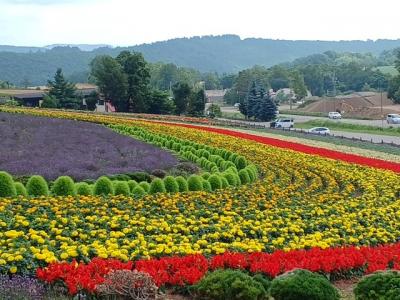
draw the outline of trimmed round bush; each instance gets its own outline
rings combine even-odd
[[[55,181],[53,185],[51,190],[53,195],[59,196],[63,196],[76,195],[76,191],[75,184],[72,178],[68,176],[59,176]]]
[[[222,184],[221,179],[218,175],[212,174],[208,179],[209,182],[212,190],[214,191],[215,190],[220,189],[222,188]]]
[[[231,173],[227,172],[223,174],[223,177],[227,180],[228,184],[232,186],[236,186],[237,185],[237,181],[235,175]]]
[[[380,271],[364,277],[359,281],[354,290],[355,298],[357,300],[367,300],[384,299],[393,300],[400,299],[400,273],[397,271]]]
[[[208,180],[203,179],[202,182],[202,190],[204,191],[211,192],[213,191],[210,183]]]
[[[144,181],[143,181],[139,183],[139,186],[143,188],[146,193],[149,193],[150,189],[150,184],[148,182]]]
[[[340,298],[339,294],[335,287],[322,275],[305,270],[295,270],[277,277],[272,281],[270,289],[270,295],[276,300],[301,300],[305,299],[314,300],[339,300]]]
[[[132,191],[132,195],[136,198],[140,198],[146,195],[147,193],[142,187],[141,185],[137,185]]]
[[[195,285],[192,288],[197,298],[204,299],[227,300],[227,299],[244,300],[260,300],[267,299],[267,291],[262,283],[258,280],[241,271],[235,270],[217,270],[207,274]]]
[[[253,169],[251,168],[247,167],[243,169],[248,173],[250,180],[250,182],[254,182],[257,178],[257,176]]]
[[[243,185],[251,182],[248,172],[244,169],[241,169],[238,173],[240,180],[241,184]]]
[[[201,174],[201,177],[204,179],[208,179],[209,178],[211,174],[209,172],[205,172]]]
[[[103,177],[98,178],[96,182],[95,181],[94,189],[93,191],[94,195],[105,195],[114,194],[114,190],[112,181],[108,178],[104,176],[101,176]]]
[[[188,187],[189,191],[199,191],[203,190],[202,179],[203,181],[202,177],[201,177],[197,175],[192,175],[187,179]]]
[[[26,197],[28,195],[25,187],[21,182],[16,182],[15,185],[16,195],[18,196],[22,196]]]
[[[166,192],[166,191],[163,180],[159,178],[157,178],[153,180],[150,185],[150,189],[149,193],[151,194],[160,193]]]
[[[223,189],[228,188],[230,184],[229,183],[225,177],[220,176],[221,182],[221,188]]]
[[[81,195],[85,196],[92,195],[93,191],[91,186],[88,183],[84,182],[78,182],[80,183],[76,183],[75,186],[77,194],[77,195]]]
[[[226,172],[229,172],[233,174],[237,174],[238,172],[237,168],[234,166],[232,166],[228,168],[227,167]]]
[[[16,196],[16,190],[14,182],[12,176],[6,172],[2,172],[4,171],[0,172],[0,197],[12,197]]]
[[[132,190],[139,184],[134,180],[130,180],[127,182],[130,189],[130,192],[134,191]]]
[[[163,179],[166,192],[173,193],[179,192],[179,186],[177,182],[173,176],[167,176]]]
[[[115,182],[114,183],[114,195],[120,195],[129,196],[130,194],[130,189],[128,183],[125,181],[117,181]]]
[[[189,190],[188,188],[188,184],[186,179],[182,176],[179,176],[175,178],[176,181],[179,187],[179,192],[185,192]]]
[[[237,156],[234,162],[236,166],[238,169],[239,170],[244,169],[247,165],[246,159],[242,156]]]
[[[48,185],[46,181],[42,176],[38,175],[35,175],[30,177],[26,185],[27,194],[34,197],[39,196],[47,196],[49,193]]]

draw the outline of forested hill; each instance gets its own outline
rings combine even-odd
[[[17,85],[28,83],[32,85],[44,84],[47,80],[53,76],[57,67],[63,68],[65,74],[79,81],[86,78],[89,63],[96,55],[107,54],[115,56],[122,50],[135,50],[143,53],[146,59],[151,62],[172,62],[179,66],[190,67],[205,72],[232,73],[255,65],[270,66],[289,61],[312,54],[321,53],[325,51],[371,53],[378,56],[382,51],[400,47],[400,40],[356,41],[297,41],[262,39],[253,38],[241,40],[239,36],[231,35],[213,36],[186,38],[182,38],[130,47],[119,47],[115,48],[105,47],[95,49],[91,51],[84,51],[76,47],[56,47],[50,50],[46,48],[0,46],[0,80],[7,81]]]

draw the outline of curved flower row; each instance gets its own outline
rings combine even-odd
[[[261,273],[272,278],[282,273],[298,268],[306,269],[315,272],[319,272],[332,277],[341,278],[353,273],[360,275],[390,268],[400,270],[400,243],[377,247],[356,247],[334,248],[326,250],[315,248],[306,251],[302,250],[288,251],[290,252],[277,251],[271,254],[263,253],[257,253],[247,254],[226,252],[208,259],[202,255],[192,255],[181,257],[167,257],[159,259],[141,260],[126,263],[113,259],[103,259],[95,258],[88,263],[54,263],[43,269],[38,269],[36,273],[38,278],[49,283],[60,281],[64,282],[71,294],[76,294],[79,290],[91,293],[95,292],[96,286],[104,282],[104,276],[113,270],[126,269],[130,270],[134,269],[150,274],[157,286],[178,286],[193,285],[203,277],[206,272],[217,269],[237,269],[246,270],[252,273]]]
[[[150,195],[138,200],[127,197],[104,198],[91,196],[54,198],[48,197],[33,199],[17,198],[0,200],[0,272],[31,272],[38,267],[53,262],[73,259],[86,261],[94,257],[108,258],[112,257],[124,261],[163,256],[201,254],[209,256],[231,251],[238,252],[272,252],[278,249],[287,250],[317,248],[326,249],[333,246],[352,245],[374,245],[396,242],[400,235],[400,176],[396,172],[353,164],[282,148],[291,144],[271,146],[265,142],[248,139],[244,136],[229,136],[225,130],[219,133],[168,124],[93,114],[15,109],[19,112],[96,122],[108,125],[114,124],[139,126],[151,132],[163,134],[239,153],[260,167],[262,179],[250,185],[213,192],[198,192]]]

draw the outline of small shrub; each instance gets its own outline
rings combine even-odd
[[[236,166],[238,169],[239,170],[244,169],[247,165],[246,159],[242,156],[237,156],[234,162]]]
[[[129,196],[130,194],[130,189],[128,183],[125,181],[117,181],[115,182],[114,183],[114,195],[120,195]]]
[[[230,184],[229,183],[226,178],[221,176],[220,178],[221,182],[221,188],[223,189],[228,188]]]
[[[84,182],[78,182],[80,183],[76,183],[75,186],[77,194],[78,195],[86,196],[88,195],[92,195],[93,191],[92,192],[92,188],[88,183]]]
[[[132,179],[138,182],[146,181],[147,182],[151,182],[151,176],[148,174],[144,172],[133,172],[135,173],[127,174],[131,179]]]
[[[305,299],[316,300],[337,300],[340,298],[338,293],[334,286],[324,277],[322,275],[305,270],[295,270],[277,277],[272,281],[270,289],[270,295],[276,300],[301,300]]]
[[[163,179],[165,188],[166,191],[170,193],[174,193],[179,192],[179,186],[177,182],[174,177],[170,176],[168,176]]]
[[[201,174],[201,176],[202,178],[207,180],[210,176],[211,174],[209,172],[205,172]]]
[[[14,182],[12,176],[6,172],[0,172],[0,197],[13,197],[17,195],[16,190]]]
[[[188,178],[187,183],[188,181],[188,187],[189,191],[199,191],[203,190],[202,179],[203,181],[202,177],[201,177],[197,175],[192,175]]]
[[[370,275],[364,277],[359,281],[354,290],[355,298],[357,300],[367,300],[384,299],[393,300],[400,299],[400,273],[397,271],[386,271],[382,272],[377,272]]]
[[[136,198],[140,198],[146,195],[147,193],[143,188],[141,185],[136,185],[138,186],[134,187],[132,191],[132,195]]]
[[[212,189],[212,187],[209,181],[204,179],[202,181],[202,190],[205,191],[210,192],[214,191]]]
[[[238,173],[240,180],[241,184],[243,185],[251,182],[248,172],[244,169],[241,169]]]
[[[163,180],[159,178],[157,178],[153,180],[150,185],[150,189],[149,193],[151,194],[160,193],[166,192],[166,191]]]
[[[250,168],[247,167],[243,169],[248,173],[250,180],[250,182],[254,182],[257,178],[257,176],[253,169],[251,168]]]
[[[38,196],[47,196],[49,193],[48,185],[46,181],[43,177],[38,175],[35,175],[30,177],[27,183],[26,188],[28,195],[35,197]]]
[[[52,187],[52,194],[56,195],[57,196],[61,196],[76,195],[76,191],[75,184],[71,177],[67,176],[59,176],[55,181]]]
[[[93,191],[94,195],[105,195],[114,194],[113,184],[111,180],[108,178],[104,176],[102,176],[95,182],[94,189]]]
[[[157,170],[153,170],[151,174],[156,177],[160,178],[164,178],[166,176],[167,172],[163,170],[159,169],[155,169]]]
[[[15,185],[16,195],[18,196],[22,196],[26,197],[27,196],[27,192],[25,186],[20,182],[16,182]]]
[[[135,270],[115,270],[106,275],[104,283],[96,286],[96,291],[100,296],[104,296],[108,299],[146,299],[148,300],[157,299],[157,293],[158,289],[154,282],[152,278],[149,274],[143,272],[139,272]]]
[[[229,299],[244,300],[256,300],[267,299],[267,292],[262,283],[243,272],[232,270],[219,270],[209,273],[205,276],[192,288],[195,294],[197,299],[204,299],[225,300]]]
[[[187,181],[184,177],[180,176],[176,177],[175,179],[179,187],[179,192],[185,192],[189,190]]]
[[[149,193],[150,189],[150,184],[148,182],[144,181],[142,182],[141,183],[140,181],[139,186],[143,188],[146,193]]]
[[[132,190],[139,184],[134,180],[130,180],[127,182],[130,189],[130,192],[134,191]]]
[[[231,173],[227,172],[229,173],[224,173],[223,176],[231,186],[235,186],[237,185],[237,181],[235,175]]]
[[[209,182],[213,191],[222,188],[222,184],[221,179],[218,175],[213,174],[208,178],[208,182]]]

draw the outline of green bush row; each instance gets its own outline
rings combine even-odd
[[[336,300],[340,299],[339,293],[333,285],[322,275],[305,270],[297,270],[289,272],[277,277],[271,281],[266,277],[260,274],[253,276],[238,270],[218,270],[209,273],[205,276],[195,285],[191,288],[196,299],[210,299],[223,300],[227,299],[248,300],[265,300],[269,299],[280,300]]]
[[[236,167],[238,171],[246,168],[249,164],[246,159],[242,156],[224,149],[212,147],[206,145],[161,134],[152,133],[140,127],[119,125],[110,125],[111,128],[121,134],[133,136],[137,139],[168,149],[178,154],[184,158],[200,165],[204,169],[211,172],[215,172],[224,171],[231,167]],[[256,167],[255,170],[257,172]]]
[[[256,177],[254,172],[254,167],[249,166],[239,171],[233,166],[222,172],[211,173],[206,172],[201,175],[191,175],[187,179],[182,176],[167,176],[162,179],[158,178],[153,179],[150,183],[146,181],[138,182],[134,180],[123,181],[121,180],[112,180],[105,176],[100,177],[92,184],[85,182],[81,182],[75,183],[71,177],[67,176],[61,176],[54,181],[49,189],[49,185],[43,177],[36,175],[30,177],[25,186],[22,183],[14,181],[11,175],[5,172],[0,172],[0,197],[29,196],[34,197],[52,195],[56,196],[93,195],[123,195],[128,196],[141,197],[147,194],[164,193],[166,192],[171,193],[191,191],[213,191],[226,188],[230,186],[237,186],[254,181]]]

